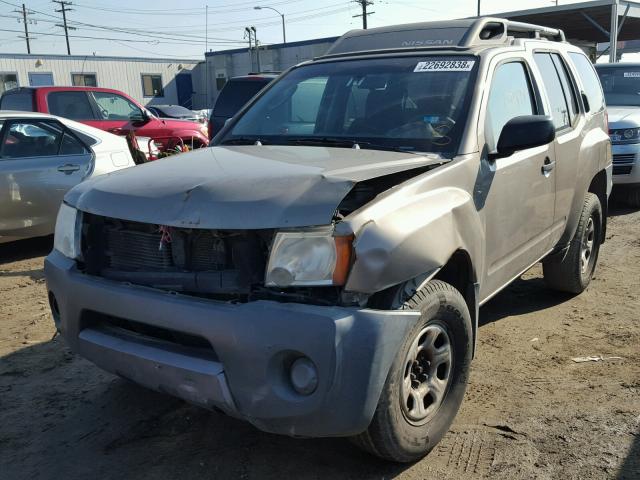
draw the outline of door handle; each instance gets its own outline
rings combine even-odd
[[[546,157],[544,161],[544,163],[541,169],[542,174],[546,176],[549,176],[551,172],[555,167],[555,161],[551,161],[550,157]]]
[[[77,171],[81,169],[79,165],[71,164],[66,164],[58,167],[57,170],[60,172],[67,174],[67,175]]]

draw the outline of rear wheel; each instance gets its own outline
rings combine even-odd
[[[602,208],[598,197],[592,193],[586,194],[577,229],[567,251],[561,258],[551,257],[543,261],[543,272],[545,283],[550,287],[556,290],[578,294],[585,290],[590,282],[594,272],[600,247],[602,230]]]
[[[390,370],[372,421],[367,430],[353,439],[356,444],[367,451],[384,459],[400,462],[412,462],[427,454],[439,441],[449,428],[462,402],[468,378],[472,348],[472,331],[470,314],[462,296],[453,286],[441,281],[431,281],[405,301],[401,308],[421,311],[420,319],[411,331],[407,334]]]

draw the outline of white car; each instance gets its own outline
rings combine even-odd
[[[58,209],[66,192],[71,188],[85,179],[135,165],[125,138],[67,119],[46,114],[8,111],[0,111],[0,243],[26,238],[53,234]]]

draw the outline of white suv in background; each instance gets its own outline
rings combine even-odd
[[[613,181],[617,190],[623,191],[629,204],[635,207],[640,207],[640,63],[618,63],[614,64],[600,64],[595,67],[602,83],[606,100],[609,123],[609,132],[612,143],[613,157]]]

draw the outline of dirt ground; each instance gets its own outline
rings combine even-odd
[[[617,208],[612,211],[607,242],[603,247],[595,279],[585,293],[575,298],[546,290],[537,266],[482,308],[478,350],[464,404],[450,432],[428,457],[413,465],[390,465],[363,454],[344,439],[299,440],[262,433],[243,423],[134,386],[105,372],[69,352],[62,340],[55,338],[47,304],[42,257],[51,249],[51,239],[19,242],[0,247],[0,479],[61,478],[167,479],[172,478],[310,479],[314,478],[439,479],[640,479],[640,212]],[[601,355],[607,360],[574,364],[571,357]]]

